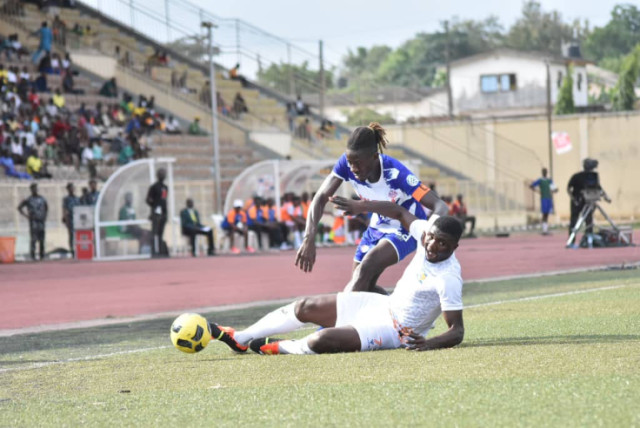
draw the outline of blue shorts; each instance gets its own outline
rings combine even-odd
[[[552,212],[553,210],[553,203],[552,199],[548,198],[541,198],[541,213],[544,214],[548,214]]]
[[[378,244],[379,241],[386,240],[390,242],[395,249],[398,256],[398,261],[402,260],[416,249],[417,245],[416,241],[408,232],[403,234],[404,230],[390,233],[385,233],[370,227],[366,229],[358,246],[354,257],[354,261],[361,262],[367,253]]]

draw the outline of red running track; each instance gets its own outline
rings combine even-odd
[[[311,274],[302,273],[294,265],[294,252],[269,253],[249,256],[222,256],[210,258],[181,258],[103,263],[67,261],[0,265],[0,330],[117,317],[124,317],[221,305],[297,297],[305,295],[335,292],[342,289],[350,277],[354,248],[319,248],[316,266]],[[640,247],[568,250],[564,248],[565,234],[558,234],[554,236],[520,235],[507,238],[481,238],[462,241],[456,253],[462,265],[464,280],[474,280],[640,262]],[[392,286],[401,274],[408,260],[386,270],[379,282],[382,286]]]

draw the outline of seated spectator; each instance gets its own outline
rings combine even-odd
[[[63,89],[65,93],[78,94],[84,94],[84,90],[80,89],[76,89],[75,86],[73,78],[73,73],[68,68],[64,73],[63,82],[62,80]]]
[[[49,54],[47,52],[42,58],[39,63],[38,67],[38,71],[42,73],[51,74],[53,74],[53,70],[51,62],[51,58]]]
[[[302,100],[300,95],[298,95],[297,98],[295,105],[295,106],[298,116],[307,114],[307,107],[303,101]]]
[[[217,91],[216,94],[216,101],[218,113],[223,115],[224,116],[229,116],[229,110],[224,100],[219,91]]]
[[[103,152],[102,143],[100,139],[97,139],[93,144],[93,159],[95,164],[98,165],[102,165],[103,163]]]
[[[72,63],[69,52],[67,52],[66,51],[65,56],[61,61],[62,70],[65,71],[70,71],[71,65]]]
[[[240,92],[238,92],[234,98],[233,107],[234,118],[239,119],[241,118],[241,114],[246,113],[249,111],[245,101]]]
[[[81,163],[86,166],[90,166],[94,164],[93,149],[93,142],[89,142],[83,149],[82,151],[81,158]]]
[[[248,246],[248,222],[246,214],[242,209],[243,205],[242,200],[238,199],[233,202],[233,208],[228,212],[221,225],[221,228],[226,231],[230,240],[231,252],[238,255],[241,251],[235,246],[235,234],[238,233],[244,236],[244,246],[247,252],[252,253],[256,252],[252,247]]]
[[[180,125],[177,119],[171,115],[170,115],[166,123],[165,130],[166,133],[172,135],[182,134],[180,127]]]
[[[33,151],[27,160],[26,165],[27,173],[36,179],[47,178],[52,178],[51,174],[48,173],[46,166],[39,157],[37,151]]]
[[[476,237],[473,233],[474,231],[476,219],[475,216],[469,216],[467,212],[467,208],[463,201],[463,195],[458,193],[456,201],[454,201],[451,207],[451,214],[460,221],[464,230],[466,226],[466,223],[471,223],[471,227],[469,233],[465,236],[470,237]]]
[[[253,230],[257,234],[259,247],[262,248],[262,239],[261,235],[263,232],[268,234],[269,240],[269,248],[280,249],[283,243],[282,230],[275,217],[275,209],[269,207],[260,197],[256,196],[247,210],[248,221],[249,225],[249,230]]]
[[[21,165],[25,163],[25,155],[23,146],[16,136],[6,138],[10,141],[10,145],[5,139],[5,145],[11,147],[11,155],[13,159],[15,164]]]
[[[188,134],[191,135],[208,135],[208,133],[202,129],[201,130],[199,119],[200,121],[199,117],[195,117],[193,122],[189,125]]]
[[[44,72],[40,72],[39,76],[38,76],[34,82],[33,86],[35,91],[39,93],[46,93],[50,92],[49,88],[48,87],[46,74]]]
[[[58,44],[65,46],[66,44],[66,35],[67,27],[64,21],[60,19],[59,15],[56,15],[52,23],[52,30],[54,41]]]
[[[31,79],[30,74],[26,66],[23,66],[22,70],[19,74],[19,79],[25,79],[28,81],[32,80]]]
[[[132,160],[133,160],[134,154],[133,148],[131,146],[129,142],[124,141],[124,143],[119,153],[118,160],[118,164],[123,165],[127,164],[128,163]]]
[[[234,67],[229,70],[229,78],[232,80],[238,80],[240,76],[239,75],[239,71],[240,65],[238,62]]]
[[[32,178],[28,173],[22,172],[17,171],[15,167],[14,161],[11,157],[7,149],[4,148],[0,150],[0,164],[3,168],[6,176],[21,179],[30,179]]]
[[[99,92],[99,95],[112,98],[117,98],[118,94],[118,90],[116,81],[115,77],[114,77],[104,83],[101,88]]]
[[[190,246],[192,254],[195,258],[196,254],[196,235],[203,235],[207,236],[208,244],[208,250],[207,254],[211,256],[215,255],[214,246],[213,232],[211,228],[203,225],[200,221],[200,217],[198,212],[194,207],[193,199],[186,199],[186,207],[180,212],[181,230],[183,235],[188,237],[190,241]]]
[[[29,51],[25,48],[24,48],[19,40],[18,34],[13,34],[9,36],[9,41],[11,48],[11,52],[16,54],[18,58],[18,60],[21,60],[23,55],[29,55]]]
[[[75,24],[72,29],[71,32],[77,36],[83,36],[84,34],[84,29],[81,27],[79,23],[75,23]]]
[[[64,109],[66,102],[64,97],[61,92],[60,88],[57,88],[52,98],[53,104],[59,109]]]
[[[143,253],[143,248],[145,247],[150,248],[151,240],[151,231],[144,229],[138,225],[127,225],[120,227],[120,232],[131,236],[138,240],[140,253]],[[118,220],[125,221],[136,220],[137,216],[133,204],[133,194],[130,192],[126,192],[124,198],[124,203],[119,212]]]
[[[51,54],[51,66],[53,73],[58,75],[62,72],[60,56],[56,53]]]

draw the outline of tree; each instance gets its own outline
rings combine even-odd
[[[567,72],[562,84],[554,110],[554,113],[559,115],[570,114],[575,113],[575,108],[573,96],[573,66],[570,64],[567,68]]]
[[[306,61],[300,65],[290,64],[271,64],[268,68],[258,71],[257,76],[258,81],[262,84],[283,93],[289,93],[290,89],[290,78],[293,77],[297,93],[317,93],[320,89],[320,75],[319,71],[309,69],[309,63]],[[325,88],[330,90],[333,86],[333,72],[330,70],[325,70]]]
[[[377,122],[381,124],[391,124],[396,123],[394,119],[391,115],[387,114],[381,114],[371,109],[367,108],[359,108],[349,113],[345,111],[347,118],[347,124],[354,126],[365,126],[372,122]]]
[[[571,25],[564,23],[560,14],[556,11],[544,12],[539,1],[531,0],[523,3],[522,16],[511,27],[507,36],[506,42],[509,47],[519,50],[528,51],[536,51],[560,54],[562,41],[566,42],[574,39],[574,29],[578,34],[583,31],[578,21]]]
[[[613,92],[613,108],[617,111],[624,111],[633,110],[636,102],[635,85],[640,75],[640,44],[638,44],[632,52],[624,60],[618,82]]]
[[[611,19],[604,27],[596,28],[588,35],[583,44],[583,50],[586,57],[597,62],[602,66],[618,73],[622,65],[621,58],[631,52],[636,45],[640,42],[640,9],[634,5],[628,4],[626,5],[618,5],[614,7],[611,13]]]

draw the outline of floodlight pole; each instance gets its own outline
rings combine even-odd
[[[204,21],[200,25],[207,29],[208,35],[209,76],[211,104],[212,134],[212,142],[214,151],[213,164],[215,180],[216,205],[214,210],[218,213],[222,213],[223,209],[222,204],[220,162],[220,155],[217,114],[217,102],[215,76],[213,57],[213,42],[212,29],[218,27],[210,21]]]

